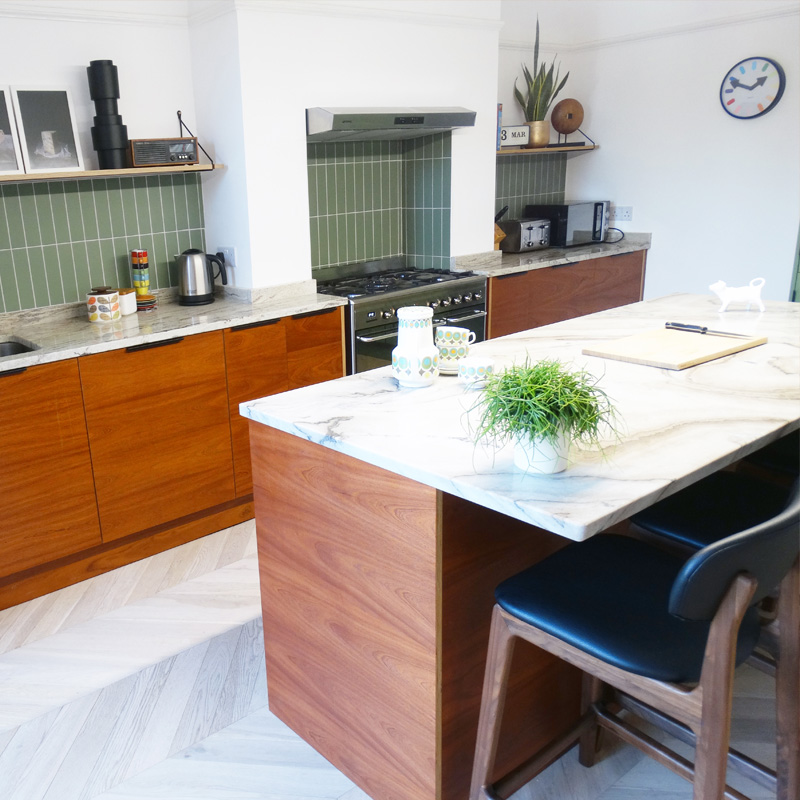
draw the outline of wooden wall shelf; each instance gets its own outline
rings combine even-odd
[[[224,164],[199,164],[195,165],[165,166],[161,167],[143,167],[119,169],[65,171],[6,175],[0,175],[0,183],[12,183],[63,180],[79,180],[96,178],[131,177],[170,173],[185,173],[208,172],[224,168]]]
[[[497,151],[497,156],[518,155],[540,155],[566,152],[575,153],[579,153],[591,151],[599,149],[599,145],[565,145],[540,148],[504,148]]]

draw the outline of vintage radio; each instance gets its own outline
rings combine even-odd
[[[197,138],[192,136],[183,138],[149,139],[130,139],[131,155],[131,162],[133,167],[172,166],[197,164],[199,160]]]

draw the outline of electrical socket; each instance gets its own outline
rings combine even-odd
[[[228,247],[221,246],[214,252],[219,252],[223,253],[225,259],[226,267],[235,268],[236,266],[236,251],[235,247],[227,246]]]
[[[623,221],[632,221],[633,211],[632,207],[617,206],[611,205],[609,216],[610,220]]]

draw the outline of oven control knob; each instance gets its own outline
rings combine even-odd
[[[479,301],[483,299],[483,292],[477,290],[474,294],[474,300]]]
[[[472,301],[474,295],[470,292],[463,294],[463,298],[464,302],[468,302]]]
[[[455,305],[459,305],[462,303],[463,299],[462,295],[458,295],[453,298],[453,304]]]
[[[447,307],[451,305],[452,299],[449,297],[445,297],[440,301],[440,305],[443,307]]]
[[[439,304],[439,300],[433,300],[428,303],[429,308],[435,309],[437,308]]]
[[[383,311],[382,312],[382,317],[385,319],[390,319],[394,317],[395,312],[393,308],[390,308]]]

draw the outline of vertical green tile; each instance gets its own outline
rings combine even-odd
[[[4,187],[0,186],[0,251],[2,251],[10,249],[11,245],[5,207],[3,191]]]
[[[167,251],[167,240],[164,234],[158,233],[154,233],[150,243],[152,250],[150,261],[151,269],[154,273],[154,277],[157,287],[162,289],[173,285],[171,275],[170,263],[179,252],[171,253]]]
[[[336,214],[346,213],[348,209],[347,198],[347,167],[341,163],[334,166],[336,203]]]
[[[90,277],[91,286],[110,286],[113,288],[118,288],[116,281],[116,270],[110,269],[106,270],[102,257],[100,245],[98,239],[85,242],[87,264]]]
[[[155,233],[161,233],[165,230],[164,223],[164,215],[162,205],[162,195],[160,185],[160,177],[157,175],[146,177],[146,188],[148,200],[148,206],[150,214],[149,226],[149,230]]]
[[[58,255],[56,245],[53,244],[42,247],[42,254],[49,295],[49,304],[61,304],[65,302],[65,297]]]
[[[32,279],[27,248],[23,248],[12,251],[13,261],[13,266],[17,280],[17,286],[21,309],[36,308],[36,301]]]
[[[161,196],[161,206],[163,214],[163,221],[164,231],[173,231],[177,230],[177,222],[175,204],[175,195],[173,183],[173,176],[169,175],[159,177],[159,185]]]
[[[17,277],[15,271],[12,251],[8,250],[0,250],[0,297],[2,300],[4,312],[21,310],[22,306],[19,298]]]
[[[178,286],[178,266],[174,257],[180,254],[185,249],[180,246],[179,238],[177,233],[173,231],[168,231],[164,236],[165,242],[166,254],[170,277],[170,286]]]
[[[336,177],[336,167],[332,164],[327,164],[325,168],[325,181],[326,203],[327,214],[335,214],[337,210]]]
[[[94,196],[94,208],[96,216],[97,228],[97,239],[110,239],[113,235],[113,231],[110,207],[109,202],[109,192],[107,188],[107,181],[103,179],[91,180]]]
[[[178,248],[177,253],[179,254],[185,251],[185,250],[194,248],[203,249],[198,246],[202,243],[194,241],[190,232],[185,230],[177,230],[178,238]]]
[[[65,181],[63,187],[63,197],[65,205],[66,214],[69,233],[69,241],[74,242],[84,240],[84,232],[80,201],[77,181]]]
[[[188,175],[186,183],[189,228],[199,228],[203,227],[203,213],[199,182],[199,176]]]
[[[150,211],[146,177],[142,176],[133,178],[133,192],[136,220],[135,230],[142,234],[150,230]]]
[[[35,206],[35,214],[38,221],[38,230],[40,237],[40,241],[42,245],[52,245],[56,242],[52,207],[51,207],[48,182],[34,183],[33,187]]]
[[[347,215],[346,220],[346,260],[348,264],[359,260],[357,250],[358,214],[352,213]]]
[[[96,240],[98,237],[98,228],[97,217],[95,207],[95,196],[92,190],[92,181],[78,181],[78,196],[80,205],[84,231],[84,238],[88,240]]]
[[[336,216],[337,237],[336,242],[335,263],[340,264],[347,263],[347,224],[346,215],[342,214]]]
[[[64,302],[76,302],[84,298],[79,291],[73,252],[72,245],[68,243],[59,243],[56,248],[61,276],[62,284],[64,288]]]
[[[81,297],[95,285],[98,284],[92,282],[92,276],[89,263],[86,242],[75,242],[71,245],[77,283],[78,291]],[[103,284],[102,280],[97,283]]]
[[[33,184],[21,184],[19,187],[19,194],[20,212],[27,246],[37,246],[41,244],[41,238],[36,206],[36,200],[34,196]]]
[[[365,209],[365,169],[363,161],[354,164],[352,169],[354,188],[354,195],[353,210],[357,212],[363,212]]]
[[[136,210],[136,203],[133,182],[133,178],[121,178],[119,191],[121,202],[123,217],[124,236],[128,237],[138,233],[138,220]],[[115,225],[115,237],[119,235]]]
[[[311,264],[312,270],[319,266],[319,228],[318,219],[314,216],[309,217],[309,231],[310,253]]]
[[[107,201],[110,229],[108,234],[109,238],[115,239],[126,235],[124,214],[121,187],[121,180],[118,178],[110,178],[105,180],[105,189]]]
[[[12,249],[20,248],[24,248],[26,244],[20,201],[18,185],[3,187],[5,201],[4,202],[10,245]]]
[[[364,229],[364,260],[372,260],[376,258],[375,241],[374,231],[375,225],[374,219],[375,213],[370,210],[364,214],[363,231]]]
[[[132,283],[130,273],[126,264],[121,269],[121,261],[117,258],[115,254],[112,240],[108,238],[98,240],[99,254],[99,258],[107,283],[115,288],[122,288],[131,287]]]
[[[317,190],[318,168],[309,164],[307,169],[308,185],[309,209],[309,217],[316,217],[319,212],[319,206]]]

